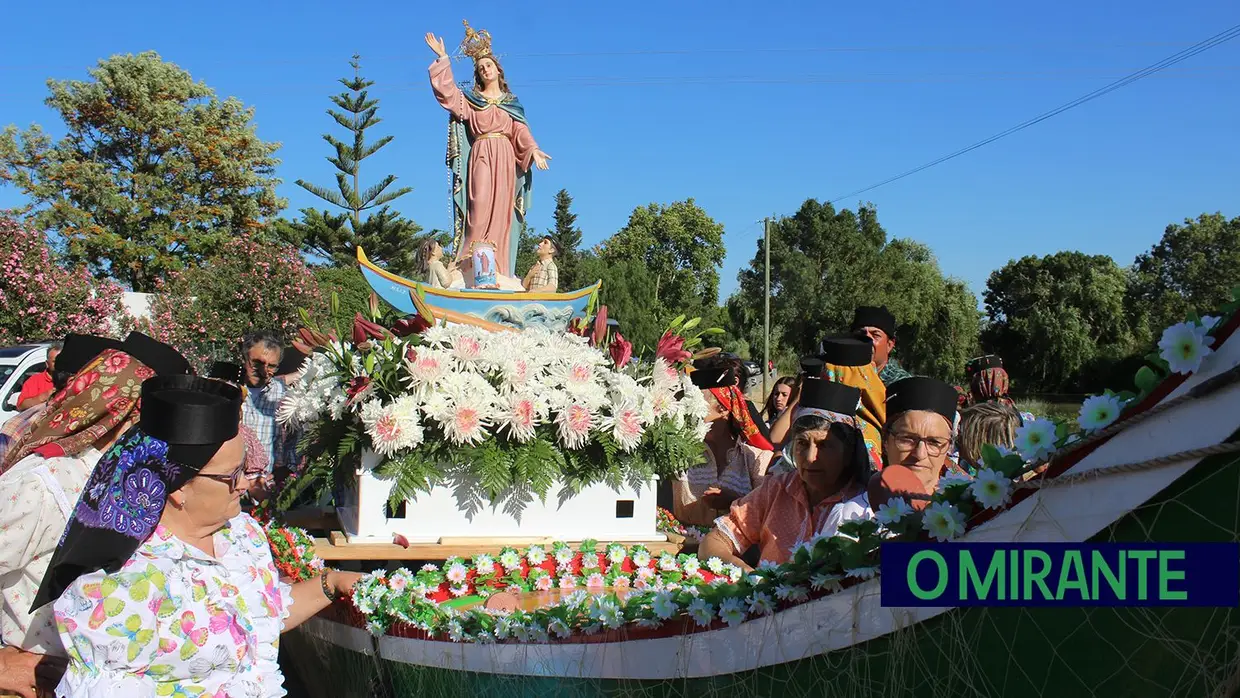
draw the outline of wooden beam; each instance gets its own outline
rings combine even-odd
[[[522,549],[538,544],[548,547],[556,540],[550,538],[489,538],[472,538],[442,539],[437,543],[413,543],[407,548],[392,543],[349,543],[343,532],[333,530],[327,538],[315,538],[316,554],[326,561],[440,561],[453,557],[470,558],[481,554],[498,555],[506,547]],[[682,548],[681,542],[661,541],[623,541],[619,543],[627,548],[639,544],[644,545],[654,556],[667,552],[678,554]],[[612,541],[599,541],[599,550],[603,551]],[[564,541],[575,549],[581,545],[580,541]]]

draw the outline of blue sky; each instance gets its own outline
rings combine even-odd
[[[360,53],[384,120],[372,133],[396,135],[392,144],[366,163],[365,180],[390,172],[415,189],[396,206],[425,227],[446,227],[450,221],[444,155],[445,117],[430,93],[426,71],[432,55],[421,40],[427,30],[459,43],[462,18],[492,33],[512,87],[525,104],[534,135],[554,161],[536,180],[533,224],[548,227],[553,193],[563,187],[571,192],[588,245],[620,229],[635,206],[692,197],[726,227],[727,254],[721,291],[725,298],[757,247],[764,215],[792,214],[805,198],[833,199],[963,147],[1144,67],[1240,21],[1235,2],[1007,3],[970,0],[942,3],[755,3],[730,6],[720,3],[468,3],[368,3],[355,20],[344,3],[219,1],[205,5],[167,2],[11,3],[4,15],[10,30],[0,48],[0,124],[38,122],[58,134],[61,124],[42,103],[47,78],[85,78],[87,68],[106,55],[154,49],[218,91],[255,107],[259,136],[282,143],[281,190],[293,211],[317,202],[292,181],[332,182],[321,133],[339,131],[324,112],[352,53]],[[966,280],[979,296],[988,274],[1011,258],[1068,249],[1111,255],[1122,265],[1158,240],[1166,224],[1209,211],[1239,215],[1240,39],[982,149],[838,205],[872,200],[888,233],[930,244],[946,273]],[[12,190],[0,190],[0,207],[21,201]]]

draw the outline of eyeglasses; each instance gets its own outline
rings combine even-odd
[[[250,364],[256,372],[272,374],[278,370],[279,364],[277,363],[268,363],[258,359],[251,359]]]
[[[245,473],[245,460],[233,471],[229,474],[207,474],[199,473],[197,477],[206,478],[229,485],[230,492],[237,492],[240,488],[240,483],[244,477]]]
[[[910,451],[915,451],[919,445],[924,444],[928,455],[935,457],[942,455],[951,444],[950,439],[929,438],[919,437],[915,435],[906,433],[892,433],[891,436],[898,447]]]

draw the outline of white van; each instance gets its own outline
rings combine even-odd
[[[45,370],[47,353],[50,343],[30,343],[32,344],[0,348],[0,424],[18,413],[17,404],[22,385],[28,377]]]

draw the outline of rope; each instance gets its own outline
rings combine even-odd
[[[1184,451],[1139,462],[1112,465],[1078,473],[1070,473],[1051,478],[1043,477],[1013,484],[1014,489],[1037,489],[1075,484],[1090,481],[1104,476],[1140,472],[1150,470],[1185,461],[1204,458],[1216,455],[1240,452],[1240,442],[1225,442],[1210,446]]]
[[[1226,371],[1204,381],[1177,398],[1157,404],[1149,409],[1130,416],[1065,447],[1043,463],[1031,464],[1017,475],[1022,476],[1039,468],[1061,462],[1079,450],[1106,440],[1124,430],[1189,401],[1201,398],[1240,381],[1240,364]]]

